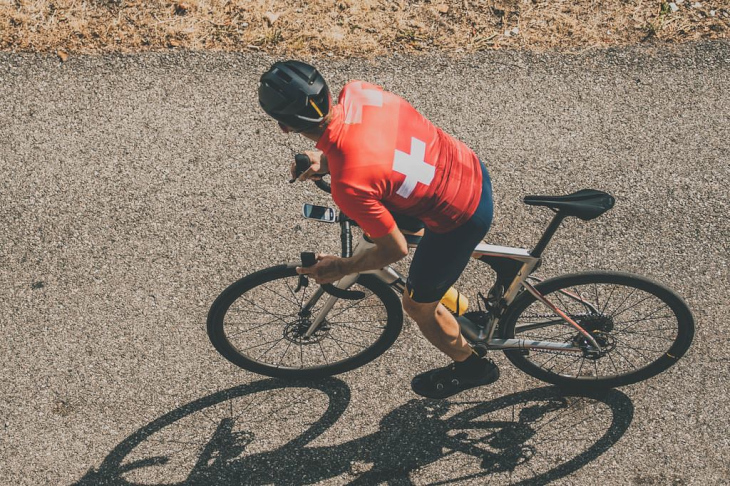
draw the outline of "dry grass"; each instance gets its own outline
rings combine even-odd
[[[577,49],[632,44],[653,40],[673,42],[712,38],[727,38],[730,31],[730,0],[676,0],[672,3],[654,0],[422,0],[410,2],[387,0],[284,0],[181,0],[177,2],[126,0],[0,0],[0,50],[54,52],[87,53],[144,51],[177,48],[236,51],[260,50],[279,55],[324,53],[339,56],[368,56],[397,51],[456,50],[471,51],[505,47],[535,49]]]

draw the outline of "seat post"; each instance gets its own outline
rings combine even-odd
[[[530,253],[533,257],[540,258],[542,253],[545,249],[551,239],[566,216],[565,216],[558,212],[554,217],[550,223],[548,227],[537,244]]]

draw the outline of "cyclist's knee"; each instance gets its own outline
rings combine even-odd
[[[404,310],[410,317],[414,319],[417,323],[422,321],[426,318],[433,317],[435,314],[438,302],[422,303],[415,301],[408,293],[404,293],[402,301]]]

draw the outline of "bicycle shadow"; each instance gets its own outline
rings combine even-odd
[[[384,415],[376,432],[333,445],[334,440],[320,437],[334,427],[347,429],[347,421],[337,423],[350,404],[350,388],[340,379],[331,378],[314,382],[286,382],[270,379],[228,389],[189,403],[147,424],[116,446],[96,470],[91,470],[75,484],[81,486],[147,484],[215,485],[312,484],[337,478],[343,483],[359,485],[385,483],[393,485],[427,484],[438,485],[473,480],[478,483],[488,480],[518,484],[545,484],[573,473],[603,454],[624,435],[633,418],[633,404],[626,395],[614,389],[599,395],[564,395],[552,387],[523,391],[484,402],[412,400]]]

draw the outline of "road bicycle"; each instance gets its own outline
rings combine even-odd
[[[496,272],[496,281],[486,293],[477,293],[478,309],[467,312],[456,308],[456,315],[464,337],[480,355],[499,350],[519,369],[540,380],[566,388],[593,390],[628,385],[653,377],[675,364],[689,349],[694,333],[694,317],[684,300],[669,288],[645,277],[622,272],[590,271],[543,279],[534,274],[541,261],[541,255],[565,218],[575,217],[588,222],[614,207],[614,198],[605,192],[587,189],[563,196],[526,196],[523,201],[529,205],[549,208],[556,214],[532,250],[479,243],[472,256]],[[227,287],[213,303],[207,319],[207,333],[216,350],[236,366],[261,374],[286,379],[308,379],[343,373],[367,364],[387,350],[395,341],[403,326],[403,313],[399,294],[404,291],[406,278],[391,267],[346,276],[334,284],[319,285],[296,273],[296,266],[314,264],[314,253],[302,253],[302,261],[278,265],[252,273]],[[304,204],[303,217],[340,225],[342,257],[351,257],[375,245],[364,233],[353,245],[355,221],[333,208]],[[395,217],[400,228],[414,233],[419,227],[411,218]],[[297,155],[297,167],[300,172],[310,165],[305,155]],[[420,236],[407,234],[408,247],[417,247]],[[318,179],[317,186],[329,192],[329,183]]]

